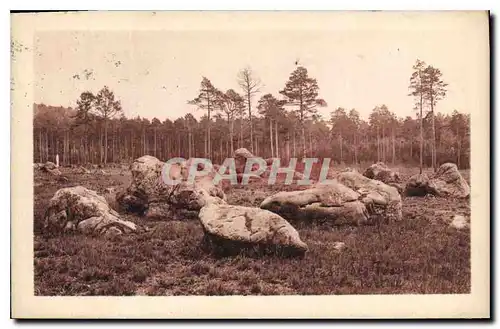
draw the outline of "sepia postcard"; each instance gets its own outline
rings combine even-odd
[[[39,318],[267,319],[276,318],[328,319],[490,318],[490,129],[490,19],[488,11],[362,11],[356,12],[302,11],[249,12],[97,11],[91,12],[11,13],[12,213],[11,316],[16,319]]]

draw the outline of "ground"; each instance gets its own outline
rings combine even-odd
[[[201,248],[202,228],[196,220],[151,222],[125,213],[122,217],[148,227],[148,232],[106,239],[79,235],[51,236],[42,233],[40,229],[47,203],[59,188],[81,185],[101,193],[108,187],[124,188],[130,183],[130,173],[124,168],[107,168],[104,174],[81,175],[68,168],[61,169],[67,179],[58,179],[36,171],[34,186],[34,262],[36,295],[258,295],[291,294],[402,294],[469,293],[471,277],[470,264],[470,229],[458,230],[448,226],[451,214],[471,215],[469,201],[428,197],[403,197],[403,221],[369,226],[354,227],[317,224],[313,226],[291,221],[310,250],[303,258],[280,258],[272,256],[253,258],[242,256],[224,257],[209,255]],[[229,203],[257,207],[265,197],[285,188],[281,186],[254,185],[245,187],[233,187],[227,194]],[[397,168],[405,179],[418,172],[418,168]],[[344,242],[346,248],[339,252],[333,247],[336,241]],[[468,171],[462,171],[463,176],[469,181]]]

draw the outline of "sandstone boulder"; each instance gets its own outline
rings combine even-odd
[[[169,172],[163,172],[164,167],[164,163],[152,156],[144,156],[134,161],[130,168],[132,173],[132,184],[124,191],[117,194],[117,201],[125,210],[142,214],[149,218],[168,219],[191,217],[196,217],[200,209],[206,204],[209,198],[215,197],[225,201],[225,195],[221,188],[213,184],[212,179],[213,175],[199,176],[192,182],[187,182],[188,172],[188,164],[173,164]],[[181,183],[173,185],[166,183],[165,179],[166,177],[172,180],[182,180]]]
[[[393,171],[382,162],[377,163],[372,165],[365,170],[363,174],[365,177],[381,181],[387,184],[396,183],[400,183],[401,180],[398,172]]]
[[[57,168],[56,164],[53,163],[49,161],[48,161],[44,164],[39,165],[36,167],[42,171],[54,176],[59,176],[62,174],[60,170]]]
[[[240,148],[236,150],[235,149],[233,156],[233,157],[235,161],[235,169],[238,174],[243,174],[245,170],[246,163],[249,158],[253,158],[255,157],[248,149],[244,148]]]
[[[300,255],[305,253],[308,249],[307,245],[301,240],[297,231],[282,217],[269,211],[263,209],[232,205],[212,203],[202,208],[199,214],[199,218],[205,232],[205,240],[213,247],[226,253],[238,253],[244,251],[273,252],[273,253],[289,255]]]
[[[468,184],[462,176],[458,170],[457,166],[452,163],[445,163],[439,167],[436,173],[433,178],[429,182],[429,188],[432,194],[439,196],[450,196],[454,197],[463,198],[468,197],[470,193],[470,188]]]
[[[49,170],[53,170],[57,168],[56,164],[52,162],[48,161],[42,166],[46,169]]]
[[[121,220],[118,213],[114,210],[110,208],[104,197],[100,196],[94,191],[88,189],[82,186],[64,188],[58,190],[50,201],[44,220],[44,227],[49,232],[77,231],[86,234],[104,235],[109,236],[113,235],[133,232],[137,230],[136,225],[132,222]]]
[[[368,178],[355,171],[348,172],[342,172],[337,175],[336,178],[339,182],[352,189],[360,194],[360,199],[366,206],[371,216],[378,216],[387,221],[398,221],[402,220],[402,202],[401,197],[397,189],[380,181]]]
[[[86,168],[82,166],[81,166],[77,168],[76,171],[77,173],[84,174],[89,174],[92,172]]]
[[[406,194],[410,196],[424,196],[428,194],[443,197],[450,197],[465,198],[470,195],[470,187],[458,170],[457,166],[452,163],[445,163],[439,167],[436,173],[430,178],[424,174],[413,175],[406,184]]]
[[[411,176],[407,182],[406,183],[405,190],[405,194],[408,196],[426,196],[429,192],[429,179],[428,175],[424,174],[418,174]]]
[[[327,183],[317,184],[312,188],[299,191],[279,192],[267,198],[261,203],[260,208],[269,210],[289,219],[297,219],[310,221],[315,220],[326,221],[335,224],[351,224],[358,225],[365,223],[369,220],[369,214],[366,207],[360,200],[361,195],[353,190],[336,181]]]

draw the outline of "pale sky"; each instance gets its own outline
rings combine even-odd
[[[37,32],[34,42],[35,102],[58,106],[75,106],[81,91],[90,90],[95,93],[106,84],[115,92],[116,97],[121,100],[125,115],[164,119],[174,119],[191,111],[197,118],[203,113],[186,103],[197,96],[202,76],[209,78],[216,87],[224,91],[231,88],[240,92],[236,79],[238,71],[246,66],[250,66],[263,83],[262,93],[254,99],[253,104],[266,92],[277,96],[295,67],[295,60],[308,69],[310,76],[318,80],[319,96],[327,101],[329,107],[318,109],[324,118],[329,118],[329,113],[337,107],[356,108],[365,120],[375,106],[385,104],[400,117],[414,116],[412,97],[407,96],[412,66],[418,58],[440,69],[449,90],[446,99],[438,103],[437,111],[450,114],[454,109],[469,113],[477,106],[476,98],[484,96],[485,78],[484,61],[489,58],[484,46],[488,37],[478,16],[450,15],[443,14],[441,19],[433,19],[434,25],[429,26],[429,20],[420,20],[412,17],[399,28],[397,24],[383,25],[384,20],[375,20],[370,24],[361,24],[356,28],[351,27],[320,30],[290,29],[229,30],[139,31],[49,31]],[[88,81],[84,73],[85,69],[94,72]],[[77,73],[81,79],[73,78]]]

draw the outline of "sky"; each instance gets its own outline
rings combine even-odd
[[[260,96],[270,92],[278,97],[297,62],[308,70],[310,76],[317,79],[320,97],[326,100],[328,106],[318,110],[324,118],[329,118],[329,113],[340,106],[348,110],[355,108],[365,120],[374,107],[384,104],[400,117],[415,116],[412,98],[408,96],[408,86],[413,64],[418,58],[441,70],[445,82],[449,84],[446,98],[437,104],[436,111],[449,114],[454,110],[470,113],[478,106],[477,99],[484,95],[485,79],[484,61],[490,58],[486,48],[488,35],[481,29],[483,21],[475,15],[444,15],[431,20],[408,16],[396,24],[388,18],[347,25],[332,23],[333,28],[302,29],[289,24],[287,28],[234,29],[144,30],[61,30],[36,32],[34,42],[35,102],[56,106],[76,106],[76,100],[83,91],[89,90],[95,93],[106,84],[120,101],[127,117],[139,116],[148,118],[171,119],[191,113],[200,118],[203,112],[186,103],[197,96],[202,77],[207,77],[218,88],[224,91],[231,88],[240,91],[237,81],[238,71],[249,66],[262,83],[261,92],[252,102],[256,104]]]

